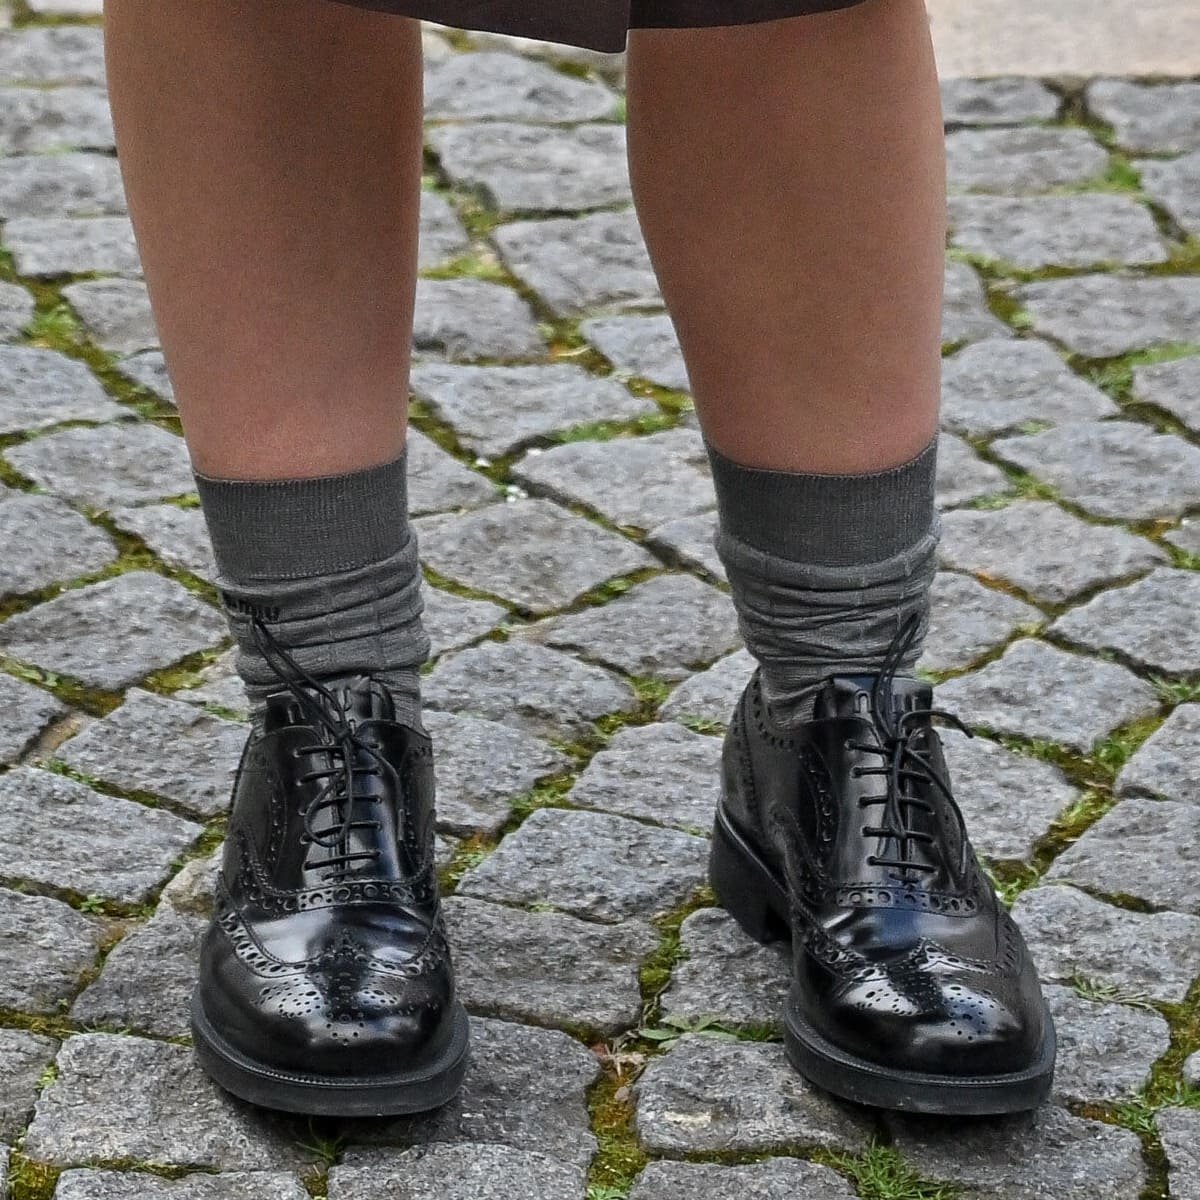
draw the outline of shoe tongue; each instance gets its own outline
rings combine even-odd
[[[352,729],[369,720],[395,720],[394,703],[388,690],[382,682],[366,674],[355,674],[320,680],[338,704],[331,704],[319,690],[301,681],[294,686],[302,690],[335,722],[341,721],[343,712]],[[282,687],[265,697],[264,732],[297,725],[311,726],[315,723],[309,706],[302,704],[290,688]]]
[[[814,706],[814,719],[845,718],[871,718],[874,713],[873,690],[877,676],[869,673],[835,675],[828,678],[816,698]],[[932,686],[924,681],[904,676],[893,677],[891,686],[892,708],[894,713],[932,706]]]

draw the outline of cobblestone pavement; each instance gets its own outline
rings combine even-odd
[[[0,840],[0,1127],[14,1200],[349,1200],[378,1195],[456,1200],[666,1200],[677,1197],[1066,1200],[1200,1198],[1200,520],[1200,351],[1200,84],[1099,81],[1065,95],[1029,78],[947,84],[953,235],[947,265],[943,568],[927,660],[942,703],[986,728],[986,738],[949,741],[959,796],[975,835],[1029,937],[1062,1033],[1055,1100],[1032,1118],[962,1122],[899,1120],[832,1102],[785,1068],[775,1026],[786,975],[782,954],[750,944],[712,903],[703,875],[722,724],[750,668],[710,543],[714,505],[681,361],[631,212],[623,155],[619,64],[592,56],[428,34],[429,173],[423,198],[413,478],[437,657],[426,682],[438,758],[443,866],[463,988],[475,1016],[475,1061],[462,1099],[423,1120],[311,1125],[251,1110],[219,1094],[191,1062],[184,1011],[244,715],[196,499],[123,205],[95,23],[58,23],[59,0],[31,0],[0,40]]]

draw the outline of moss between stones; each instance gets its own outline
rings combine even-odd
[[[610,1062],[605,1065],[604,1072],[588,1093],[587,1104],[592,1131],[597,1140],[598,1150],[588,1173],[589,1200],[618,1200],[626,1195],[634,1180],[649,1161],[633,1130],[634,1104],[631,1092],[632,1076],[623,1073]]]
[[[15,1150],[11,1155],[9,1167],[9,1200],[52,1200],[62,1168],[30,1159]]]

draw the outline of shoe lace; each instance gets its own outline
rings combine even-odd
[[[897,712],[893,703],[893,686],[899,664],[916,639],[922,620],[916,613],[904,623],[893,640],[872,687],[872,711],[879,744],[847,741],[847,748],[882,757],[879,767],[852,767],[851,776],[880,775],[888,781],[884,796],[858,798],[861,809],[883,805],[883,816],[879,825],[862,827],[864,837],[885,839],[884,844],[897,846],[896,857],[869,855],[867,865],[884,866],[900,873],[893,877],[908,883],[910,871],[934,873],[939,867],[912,858],[914,845],[932,846],[937,842],[933,835],[913,827],[914,813],[935,814],[935,804],[909,792],[914,781],[931,785],[956,815],[961,838],[966,836],[964,819],[946,779],[918,744],[931,731],[928,723],[938,718],[972,738],[975,732],[951,712],[935,708],[912,708]]]
[[[380,751],[378,744],[365,740],[350,724],[345,707],[327,687],[298,664],[257,615],[251,618],[251,631],[257,648],[291,693],[312,725],[324,735],[319,743],[293,747],[293,755],[326,754],[330,765],[298,775],[299,782],[325,780],[303,809],[303,842],[338,851],[317,864],[305,860],[304,869],[330,868],[324,879],[327,883],[341,878],[351,863],[379,859],[380,849],[348,851],[348,841],[355,829],[382,829],[380,821],[355,820],[355,799],[381,803],[380,795],[356,794],[355,779],[357,775],[391,776],[395,782],[398,772]],[[317,829],[317,822],[332,809],[335,823],[325,828]],[[359,764],[359,751],[372,760],[371,766]],[[330,708],[323,707],[312,695],[313,690],[324,698]]]

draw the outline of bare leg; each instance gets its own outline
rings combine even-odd
[[[396,455],[404,444],[421,160],[421,50],[417,22],[316,0],[197,0],[167,5],[157,0],[107,0],[105,16],[108,75],[123,177],[157,323],[194,465],[199,471],[228,478],[265,479],[330,474],[380,463]]]
[[[705,433],[713,444],[738,462],[779,469],[821,472],[867,472],[908,460],[929,442],[937,422],[944,239],[944,166],[938,88],[922,0],[870,0],[854,9],[755,25],[688,31],[637,30],[631,34],[629,57],[629,132],[631,167],[640,217],[670,311],[679,331]]]

